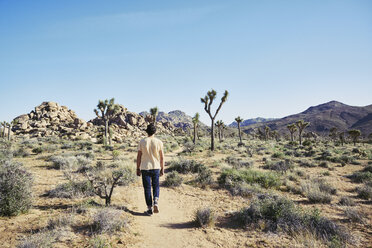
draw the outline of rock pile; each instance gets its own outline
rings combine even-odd
[[[77,117],[76,113],[65,106],[61,106],[54,102],[44,102],[28,114],[26,114],[19,116],[14,119],[17,123],[12,129],[15,135],[20,135],[30,137],[56,136],[71,139],[80,139],[96,141],[96,137],[103,133],[104,123],[100,118],[96,118],[87,122]],[[127,136],[136,138],[144,135],[144,130],[149,122],[149,120],[138,114],[128,111],[124,106],[120,105],[120,110],[110,123],[110,127],[112,130],[112,141],[122,142]],[[170,122],[163,121],[157,123],[158,132],[165,134],[172,134],[174,127]]]
[[[61,106],[54,102],[44,102],[28,114],[21,115],[15,118],[17,124],[13,126],[12,131],[17,135],[22,135],[32,137],[36,137],[53,136],[64,137],[72,139],[89,139],[95,137],[94,132],[96,128],[94,127],[92,123],[88,123],[77,117],[76,113],[65,106]]]
[[[112,140],[118,142],[122,142],[127,136],[134,137],[139,137],[144,135],[144,130],[151,120],[136,113],[128,111],[124,106],[120,105],[120,110],[116,116],[112,120],[110,123],[110,127],[113,132],[112,136]],[[157,125],[158,133],[167,134],[172,134],[174,127],[171,122],[162,121],[155,124]],[[104,124],[103,120],[99,118],[95,118],[95,119],[88,121],[96,126],[102,126],[103,129]]]

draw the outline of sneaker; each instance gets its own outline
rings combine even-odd
[[[152,209],[148,209],[145,213],[149,216],[151,216],[153,213]]]
[[[154,205],[154,213],[159,213],[158,205]]]

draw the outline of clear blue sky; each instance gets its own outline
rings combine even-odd
[[[55,101],[72,109],[83,119],[88,120],[94,117],[93,110],[99,100],[113,97],[131,111],[139,112],[157,105],[161,111],[182,110],[191,115],[199,111],[204,122],[210,123],[199,98],[212,88],[217,89],[219,99],[226,88],[231,95],[218,116],[228,124],[238,115],[245,119],[259,116],[266,117],[281,117],[303,111],[308,107],[336,99],[350,105],[362,106],[372,104],[372,1],[366,0],[240,0],[141,1],[66,0],[62,1],[40,0],[0,0],[0,120],[9,120],[21,114],[29,112],[43,101]]]

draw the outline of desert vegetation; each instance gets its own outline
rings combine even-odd
[[[190,133],[187,128],[173,133],[166,122],[155,121],[159,113],[157,107],[150,109],[150,115],[142,117],[129,113],[130,118],[120,114],[123,107],[115,104],[113,99],[99,102],[96,110],[99,126],[96,130],[96,138],[90,139],[51,136],[37,137],[14,135],[9,139],[2,128],[0,142],[0,226],[7,226],[0,241],[7,247],[133,247],[141,243],[140,229],[147,222],[142,220],[140,209],[144,206],[141,182],[134,172],[138,141],[144,133],[117,139],[115,131],[117,119],[131,128],[144,127],[147,123],[154,122],[160,130],[157,136],[163,141],[166,158],[166,172],[161,182],[160,207],[170,206],[163,214],[162,233],[171,235],[178,232],[177,225],[183,226],[200,240],[205,240],[205,233],[211,233],[208,239],[213,245],[222,243],[229,248],[229,241],[250,245],[287,247],[294,243],[300,246],[327,247],[364,247],[372,241],[369,232],[372,214],[370,206],[372,198],[372,144],[357,129],[341,132],[334,128],[324,136],[305,131],[312,124],[301,120],[287,125],[284,134],[265,125],[250,132],[244,132],[240,125],[243,121],[240,117],[236,118],[237,128],[229,128],[221,121],[213,122],[228,96],[226,91],[214,115],[210,109],[217,93],[211,90],[203,100],[205,109],[211,120],[210,128],[203,128],[198,112],[190,121]],[[174,216],[168,218],[168,212],[176,211],[185,224],[175,222]],[[246,233],[255,233],[248,239]],[[263,240],[261,244],[257,245],[257,239]]]

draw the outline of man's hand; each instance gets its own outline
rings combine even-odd
[[[137,174],[136,172],[137,176],[141,176],[141,172],[140,168],[137,168]]]
[[[163,167],[160,171],[160,176],[163,176],[164,174],[164,169]]]

